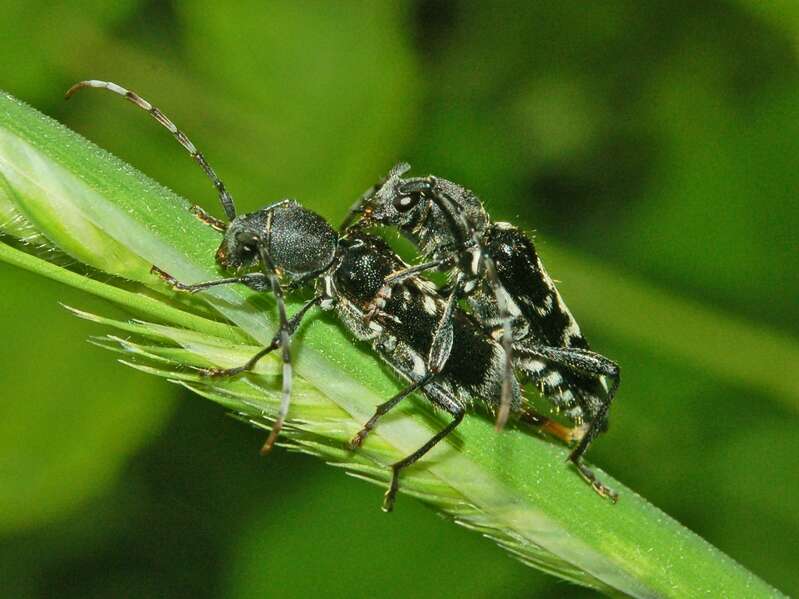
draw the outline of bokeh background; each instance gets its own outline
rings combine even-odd
[[[419,174],[433,173],[461,182],[481,195],[496,220],[511,220],[535,232],[540,252],[595,348],[622,364],[623,380],[608,434],[593,446],[592,460],[784,592],[799,594],[799,368],[799,243],[799,4],[783,0],[558,2],[245,2],[122,0],[73,3],[4,0],[0,28],[0,86],[87,136],[180,193],[218,213],[211,186],[168,134],[119,98],[95,91],[63,103],[62,92],[84,77],[114,80],[139,92],[172,116],[206,154],[245,211],[282,197],[295,197],[336,223],[356,196],[400,160],[409,160]],[[113,309],[76,292],[0,264],[0,377],[0,594],[10,597],[252,597],[359,596],[580,597],[592,594],[524,567],[485,541],[405,498],[390,517],[378,511],[381,491],[307,458],[277,450],[266,461],[257,456],[262,437],[199,398],[116,364],[114,356],[84,342],[101,331],[68,315],[57,302],[111,314]]]

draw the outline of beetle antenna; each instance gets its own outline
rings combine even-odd
[[[177,140],[200,166],[212,182],[218,193],[219,199],[228,219],[233,220],[236,215],[235,207],[232,197],[226,189],[224,184],[203,156],[183,132],[177,128],[175,124],[158,109],[136,93],[111,82],[96,80],[85,80],[75,84],[65,93],[65,100],[69,98],[82,88],[99,88],[108,90],[124,97],[140,108],[148,112],[155,120],[172,133]]]

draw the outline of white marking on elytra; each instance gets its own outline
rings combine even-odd
[[[545,362],[538,360],[529,360],[525,365],[530,371],[535,372],[539,372],[544,370],[547,366]]]
[[[377,316],[381,319],[390,321],[395,323],[399,325],[403,324],[402,320],[398,317],[392,314],[388,313],[384,311],[378,311]]]
[[[432,282],[416,277],[413,280],[413,281],[418,289],[425,294],[433,294],[439,292],[435,286]]]
[[[473,274],[478,274],[479,272],[480,261],[482,256],[480,246],[469,249],[472,254],[472,259],[470,268]]]
[[[425,361],[420,355],[415,353],[411,355],[413,363],[411,371],[413,375],[419,379],[423,378],[427,373],[427,369]]]
[[[539,256],[536,258],[537,264],[537,268],[541,275],[542,279],[547,287],[547,288],[556,293],[556,288],[551,278],[547,272]]]
[[[551,293],[547,298],[551,304],[553,296],[556,300],[558,309],[567,317],[568,323],[563,332],[562,340],[567,343],[570,337],[577,337],[582,336],[579,326],[557,290],[553,281],[546,271],[539,257],[537,261],[538,268],[541,274],[543,281]],[[538,307],[536,307],[537,312],[543,316]],[[548,302],[545,299],[545,304]]]
[[[431,297],[425,294],[422,301],[423,308],[427,314],[433,315],[437,314],[437,306],[435,300]]]
[[[572,419],[576,426],[580,427],[584,425],[584,420],[582,408],[576,405],[575,406],[569,407],[564,413],[566,417]]]
[[[578,324],[563,301],[559,293],[556,292],[557,302],[559,310],[566,315],[569,321],[563,332],[563,340],[566,341],[571,337],[581,336],[581,331]]]
[[[551,387],[556,387],[563,381],[563,377],[559,372],[555,371],[550,371],[543,379],[544,383]]]
[[[536,311],[541,317],[545,316],[552,310],[553,306],[553,302],[552,295],[547,295],[543,301],[543,305],[534,307]]]
[[[522,315],[518,305],[514,299],[506,289],[502,285],[497,291],[504,301],[505,306],[509,315],[514,319]],[[501,322],[501,319],[498,321]]]

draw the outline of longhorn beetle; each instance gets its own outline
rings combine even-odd
[[[268,259],[274,269],[287,273],[293,258],[266,240],[291,237],[296,230],[303,233],[303,244],[323,247],[322,258],[314,266],[314,274],[303,278],[315,284],[315,295],[288,322],[270,344],[240,368],[219,372],[234,373],[248,369],[261,357],[287,343],[282,334],[292,335],[310,307],[317,305],[324,310],[334,310],[339,319],[356,339],[370,342],[374,352],[391,367],[408,385],[389,400],[377,406],[374,414],[349,443],[353,450],[358,448],[382,416],[415,391],[422,393],[429,402],[453,416],[451,422],[410,455],[392,464],[392,475],[382,508],[391,512],[398,491],[400,471],[416,462],[460,424],[467,410],[480,403],[491,410],[503,383],[504,350],[466,313],[456,308],[454,301],[445,301],[430,283],[418,277],[407,277],[395,286],[393,296],[367,321],[366,315],[377,292],[391,273],[408,268],[382,239],[354,229],[339,238],[331,227],[323,228],[321,218],[292,200],[284,200],[259,211],[237,217],[226,231],[222,244],[222,266],[247,265],[254,256],[255,261]],[[194,292],[216,285],[241,283],[259,292],[271,289],[261,273],[194,284],[181,283],[159,269],[154,271],[179,290]],[[511,380],[512,410],[529,423],[539,425],[556,434],[564,434],[556,422],[541,417],[525,406],[518,383]],[[449,337],[434,336],[434,330],[443,317],[452,323]]]
[[[607,429],[608,410],[620,382],[618,365],[592,350],[537,254],[532,240],[511,224],[491,221],[480,200],[473,192],[453,182],[433,176],[402,178],[411,166],[401,163],[393,168],[385,179],[363,194],[345,219],[344,225],[365,227],[374,224],[396,227],[415,244],[425,262],[391,274],[377,295],[371,310],[378,309],[397,282],[425,271],[436,269],[450,272],[449,301],[466,298],[475,316],[488,333],[502,340],[506,358],[502,396],[497,416],[497,429],[503,428],[512,404],[508,389],[513,367],[523,374],[522,382],[531,381],[553,404],[575,423],[571,433],[578,442],[570,454],[570,460],[598,493],[615,501],[615,494],[599,482],[581,462],[581,458],[597,435]],[[447,323],[441,321],[438,334],[446,334]],[[356,225],[350,225],[358,214],[361,218]]]
[[[405,276],[394,285],[394,295],[384,300],[379,310],[371,308],[375,297],[391,274],[409,269],[382,240],[355,228],[341,237],[321,217],[291,200],[283,200],[249,214],[236,214],[232,198],[203,156],[182,132],[156,108],[136,94],[110,82],[84,80],[67,91],[67,98],[83,87],[104,88],[127,98],[168,128],[212,180],[230,222],[221,221],[195,208],[198,217],[224,234],[215,259],[224,270],[237,270],[237,276],[192,284],[181,283],[154,265],[153,271],[179,291],[196,292],[215,286],[239,283],[257,291],[272,291],[279,313],[279,328],[271,343],[238,368],[206,371],[211,376],[230,376],[252,369],[259,359],[280,348],[283,361],[283,391],[278,415],[263,449],[270,449],[288,413],[291,388],[290,338],[312,306],[326,310],[334,310],[343,324],[357,339],[370,341],[376,354],[410,384],[380,406],[350,442],[352,449],[359,447],[381,417],[416,390],[422,393],[433,405],[449,413],[453,420],[410,455],[392,465],[392,478],[382,508],[392,510],[402,469],[416,462],[460,424],[467,410],[480,401],[493,409],[503,384],[510,386],[511,409],[529,423],[539,425],[557,434],[564,434],[558,423],[542,417],[524,405],[519,386],[514,377],[508,382],[503,373],[504,348],[484,332],[471,316],[457,309],[454,297],[444,300],[430,283],[416,276]],[[316,294],[289,319],[286,315],[281,283],[296,287],[313,282]],[[448,322],[447,335],[436,334],[440,322]],[[260,271],[241,272],[260,266]]]

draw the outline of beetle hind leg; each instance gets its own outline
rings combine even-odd
[[[445,428],[440,431],[413,453],[392,465],[392,475],[390,485],[384,497],[382,508],[384,512],[392,512],[399,486],[399,474],[405,468],[415,463],[429,451],[439,442],[452,432],[463,420],[465,413],[462,407],[452,411],[453,419]]]

